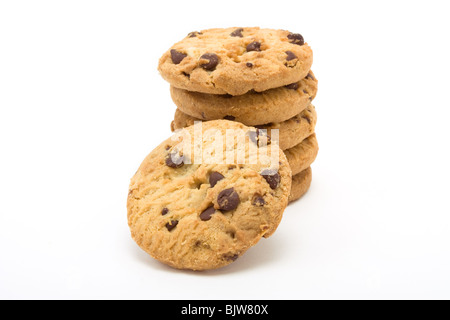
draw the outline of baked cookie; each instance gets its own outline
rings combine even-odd
[[[315,160],[317,156],[319,149],[318,143],[315,134],[313,134],[294,147],[284,151],[292,170],[292,174],[295,175],[301,172],[309,167]]]
[[[317,121],[317,114],[314,105],[310,105],[305,110],[291,119],[281,122],[277,122],[264,125],[256,126],[258,128],[267,130],[267,133],[270,137],[272,129],[279,129],[279,145],[282,150],[285,150],[296,146],[309,136],[314,133],[315,126]],[[171,130],[173,131],[193,125],[197,121],[203,121],[201,120],[190,116],[177,109],[175,113],[174,119],[171,124]]]
[[[194,92],[176,88],[172,86],[170,90],[173,101],[181,111],[193,117],[204,120],[210,120],[225,119],[237,121],[249,126],[262,125],[273,122],[281,122],[290,119],[304,110],[316,96],[318,83],[311,70],[306,77],[301,80],[286,87],[281,87],[258,93],[259,92],[252,91],[240,96],[222,95],[217,95]]]
[[[127,204],[129,225],[132,237],[141,248],[158,260],[175,268],[197,270],[204,270],[222,267],[234,261],[263,237],[268,237],[273,234],[281,220],[283,212],[287,205],[291,187],[292,176],[290,167],[285,156],[277,145],[260,139],[254,140],[256,128],[249,128],[237,122],[220,120],[203,123],[200,130],[193,126],[186,128],[183,135],[185,141],[189,142],[187,147],[174,137],[165,141],[147,156],[132,179],[130,185]],[[226,137],[229,129],[240,130],[245,138],[246,144],[238,144],[239,139],[234,139],[229,143],[220,143],[218,136]],[[264,158],[252,159],[252,149],[276,158],[270,163],[264,163]],[[238,161],[235,152],[241,152],[244,161]],[[194,138],[199,132],[203,133],[201,138]],[[201,153],[194,152],[199,147],[203,148]]]
[[[311,49],[300,34],[282,30],[253,28],[233,28],[204,30],[200,32],[191,32],[181,41],[172,46],[160,59],[158,69],[164,79],[174,86],[186,90],[214,94],[242,95],[251,90],[260,92],[294,83],[305,77],[310,69],[313,61],[313,54]]]
[[[311,167],[308,167],[308,168],[297,174],[292,177],[292,183],[291,192],[289,198],[289,203],[290,203],[299,199],[309,190],[312,180],[312,172]]]

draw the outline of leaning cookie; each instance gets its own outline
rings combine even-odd
[[[175,268],[197,270],[215,269],[230,264],[263,237],[268,237],[275,232],[287,205],[291,187],[291,170],[286,158],[277,145],[252,139],[256,130],[235,122],[222,120],[203,123],[200,131],[192,126],[187,128],[182,136],[190,144],[180,144],[181,140],[167,139],[147,156],[131,180],[127,202],[129,227],[133,238],[140,247],[156,259]],[[245,136],[245,145],[239,144],[240,139],[233,139],[231,143],[221,143],[219,137],[228,137],[230,128]],[[251,150],[260,151],[262,155],[274,156],[272,163],[263,163],[262,158],[254,159]],[[234,156],[234,152],[242,152],[243,162]],[[202,150],[199,154],[195,152],[196,148]]]
[[[315,126],[317,121],[317,114],[314,105],[309,105],[304,111],[290,119],[282,122],[275,122],[264,125],[256,126],[259,129],[267,130],[267,133],[270,137],[273,129],[279,130],[278,133],[279,145],[282,150],[292,148],[300,143],[309,136],[314,133]],[[194,125],[195,121],[203,121],[201,120],[190,116],[177,109],[175,113],[174,119],[171,124],[171,130],[173,131]]]
[[[316,96],[318,82],[311,70],[306,77],[301,80],[286,87],[277,88],[258,93],[259,92],[252,91],[240,96],[220,95],[206,94],[179,89],[172,86],[170,90],[173,101],[182,112],[196,118],[204,120],[211,120],[224,119],[233,120],[251,126],[262,125],[275,122],[281,122],[290,119],[304,110]]]
[[[308,168],[297,174],[292,177],[292,185],[291,192],[289,198],[289,203],[293,202],[299,199],[309,190],[312,180],[312,171],[311,167],[308,167]]]
[[[312,51],[301,35],[284,30],[262,29],[253,26],[252,28],[236,28],[212,29],[189,33],[186,38],[172,46],[160,59],[158,69],[163,78],[175,87],[186,90],[214,94],[242,95],[251,90],[260,92],[294,83],[306,76],[311,67],[313,59]]]
[[[313,134],[307,138],[297,145],[292,148],[285,150],[284,151],[290,165],[293,175],[297,174],[308,168],[315,160],[317,156],[319,149],[318,140],[317,142],[316,134]]]

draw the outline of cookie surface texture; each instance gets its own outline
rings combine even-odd
[[[317,94],[318,82],[311,71],[307,77],[296,83],[294,87],[290,88],[285,87],[277,88],[258,93],[254,91],[239,96],[204,94],[205,93],[192,92],[171,86],[170,90],[172,99],[177,106],[182,112],[199,119],[204,120],[230,119],[251,126],[267,124],[273,122],[281,122],[290,119],[301,112],[308,107]]]
[[[192,149],[180,147],[180,139],[168,139],[151,152],[142,163],[135,175],[131,180],[127,204],[129,225],[132,237],[141,248],[158,260],[175,268],[197,270],[215,269],[230,264],[263,237],[269,237],[276,229],[281,220],[283,212],[288,203],[292,179],[291,170],[286,158],[276,144],[260,144],[257,148],[251,138],[253,129],[236,122],[220,120],[202,123],[200,130],[193,125],[185,130],[190,136],[182,141],[189,141]],[[230,139],[231,143],[222,144],[218,136],[227,137],[228,129],[241,130],[246,138],[244,147],[238,143],[239,139]],[[270,163],[263,157],[256,160],[251,157],[253,148],[274,158]],[[238,160],[238,156],[227,157],[232,152],[244,150],[243,161]],[[203,134],[201,140],[195,140],[199,131]],[[198,160],[196,151],[200,146],[202,151]]]
[[[318,140],[317,142],[316,134],[313,134],[307,138],[297,145],[292,148],[285,150],[284,151],[292,170],[292,174],[295,175],[301,172],[309,167],[315,160],[317,156],[319,149]]]
[[[186,90],[214,94],[242,95],[251,90],[259,92],[291,84],[299,81],[307,75],[311,67],[313,59],[312,51],[301,35],[284,30],[262,29],[257,27],[240,28],[211,29],[189,33],[185,38],[171,47],[160,59],[158,69],[163,78],[175,87]]]
[[[292,185],[291,192],[289,198],[289,203],[293,202],[299,199],[309,190],[312,180],[312,171],[311,167],[309,167],[298,174],[297,174],[292,177]]]

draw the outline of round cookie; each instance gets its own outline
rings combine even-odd
[[[292,183],[291,192],[289,198],[289,203],[293,202],[299,199],[309,190],[312,180],[312,172],[311,167],[308,167],[308,168],[297,174],[292,177]]]
[[[291,119],[281,122],[270,123],[270,124],[255,126],[259,129],[263,129],[267,130],[267,133],[270,137],[272,129],[279,129],[279,145],[282,150],[285,150],[296,146],[309,136],[314,133],[315,126],[317,121],[317,114],[314,105],[309,105],[305,110]],[[192,117],[184,113],[177,109],[175,113],[174,119],[171,124],[171,130],[173,131],[193,125],[195,121],[202,121],[202,120]]]
[[[313,134],[294,147],[284,151],[292,170],[292,174],[295,175],[301,172],[309,167],[315,160],[317,156],[319,149],[318,142],[315,134]]]
[[[158,260],[175,268],[197,270],[204,270],[218,268],[230,264],[263,237],[268,237],[274,233],[281,220],[283,212],[288,203],[292,180],[291,169],[284,154],[275,143],[255,145],[251,138],[256,129],[247,127],[237,122],[221,120],[202,123],[201,129],[193,126],[186,128],[183,136],[190,146],[181,149],[181,140],[172,138],[163,142],[147,156],[132,179],[130,185],[127,204],[129,225],[132,237],[141,248]],[[225,138],[229,129],[241,130],[246,141],[244,145],[238,144],[239,139],[233,139],[231,143],[221,144],[218,135]],[[251,162],[251,150],[257,150],[268,155],[275,155],[271,166],[261,160]],[[234,155],[235,151],[243,152],[244,164],[239,164]],[[200,145],[203,151],[199,153],[194,152]],[[202,132],[202,138],[195,137],[198,132]],[[227,158],[230,152],[233,156]]]
[[[313,52],[301,35],[284,30],[262,29],[255,27],[249,28],[238,28],[210,29],[199,32],[191,32],[181,41],[173,45],[160,59],[158,69],[163,78],[175,87],[187,90],[213,94],[220,94],[241,95],[251,90],[261,92],[266,90],[291,84],[298,81],[307,75],[313,61]]]
[[[259,92],[252,91],[240,96],[204,94],[205,93],[192,92],[171,86],[170,90],[173,101],[182,112],[199,119],[206,120],[210,120],[225,119],[237,121],[249,126],[262,125],[274,122],[281,122],[290,119],[304,110],[316,96],[318,83],[311,70],[307,76],[295,83],[287,87],[281,87],[258,93]]]

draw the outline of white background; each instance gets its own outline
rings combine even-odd
[[[0,299],[391,299],[450,298],[450,156],[449,152],[450,122],[450,25],[448,1],[77,1],[0,1]],[[319,91],[315,103],[318,114],[317,134],[320,146],[319,156],[313,166],[313,183],[308,195],[286,209],[281,226],[271,238],[262,240],[235,263],[223,269],[200,273],[173,270],[147,256],[131,239],[126,220],[126,202],[129,180],[145,156],[171,133],[169,128],[175,109],[169,94],[169,86],[157,72],[158,58],[190,31],[229,26],[256,26],[285,29],[302,34],[314,50],[313,70],[319,80]]]

